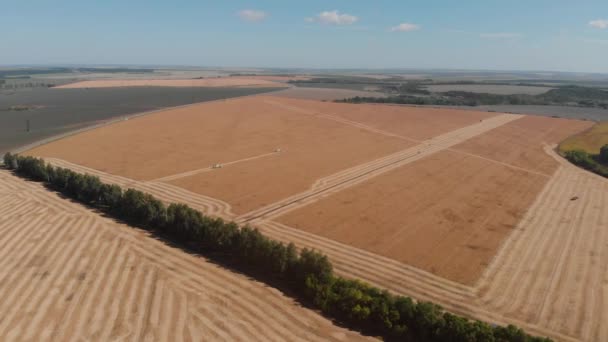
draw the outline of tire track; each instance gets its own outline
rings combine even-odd
[[[511,316],[524,316],[530,322],[581,341],[598,341],[608,339],[608,331],[601,322],[608,320],[606,296],[606,282],[608,274],[608,243],[606,229],[608,222],[604,208],[608,208],[608,181],[574,167],[547,149],[560,164],[559,168],[509,239],[503,246],[496,258],[478,284],[480,303],[496,310],[506,311]]]
[[[171,175],[156,179],[155,179],[150,182],[165,182],[174,180],[199,174],[205,172],[209,172],[214,170],[213,166],[209,166],[209,167],[193,170]],[[243,162],[254,160],[265,157],[277,155],[278,151],[274,151],[276,152],[272,152],[250,157],[232,161],[228,162],[218,163],[223,167]]]
[[[48,256],[41,260],[40,265],[26,266],[25,274],[20,274],[11,294],[5,302],[7,309],[3,309],[3,318],[0,324],[0,336],[4,336],[7,340],[14,340],[17,338],[19,326],[18,322],[24,322],[16,319],[20,313],[25,316],[21,319],[24,319],[29,323],[32,312],[32,298],[36,298],[46,293],[39,288],[44,288],[48,290],[51,281],[57,277],[47,269],[50,264],[65,262],[66,258],[69,254],[77,250],[79,244],[70,244],[67,249],[60,246],[65,244],[65,236],[70,234],[69,228],[55,234],[59,237],[55,239],[53,244],[45,245],[46,249],[51,251]],[[28,298],[28,305],[23,313],[23,305],[15,305],[22,298]],[[37,282],[31,278],[39,278]],[[49,278],[49,273],[54,275]],[[77,222],[85,218],[79,218]],[[46,271],[42,272],[43,268]]]
[[[0,285],[0,339],[59,340],[188,340],[194,339],[327,341],[342,335],[347,340],[368,339],[334,326],[316,313],[300,307],[277,291],[233,273],[146,236],[145,232],[119,224],[95,214],[77,204],[61,199],[38,184],[24,182],[0,170],[0,182],[12,182],[17,185],[7,194],[9,200],[0,202],[0,211],[8,213],[0,223],[0,247]],[[6,207],[28,209],[16,214]],[[51,201],[61,203],[51,208],[46,204]]]

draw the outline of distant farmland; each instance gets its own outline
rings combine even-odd
[[[462,84],[450,84],[448,85],[430,85],[425,88],[432,92],[464,91],[466,92],[483,93],[506,95],[513,94],[523,94],[536,95],[544,93],[553,88],[548,87],[534,86],[506,85]]]
[[[251,225],[273,239],[320,251],[329,257],[338,275],[362,280],[395,293],[438,304],[451,312],[497,324],[515,324],[534,334],[548,336],[560,341],[608,341],[608,304],[606,260],[608,181],[575,167],[557,155],[553,149],[557,143],[592,126],[593,122],[503,113],[423,107],[370,104],[349,104],[285,98],[273,94],[200,104],[156,113],[106,126],[40,146],[24,153],[44,158],[53,165],[101,177],[101,181],[146,192],[167,203],[183,203],[212,216]]]
[[[283,97],[300,99],[321,100],[325,101],[338,100],[358,96],[363,97],[367,96],[378,97],[385,97],[385,93],[378,92],[355,90],[332,88],[297,87],[293,87],[275,92],[273,95]]]
[[[0,93],[0,153],[43,139],[102,122],[114,118],[141,112],[199,102],[256,94],[276,90],[276,88],[200,88],[139,87],[135,88],[75,89],[34,89]],[[26,132],[28,119],[31,131]]]

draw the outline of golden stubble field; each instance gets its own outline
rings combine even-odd
[[[264,96],[255,96],[162,112],[83,133],[28,151],[58,165],[101,176],[102,180],[146,191],[168,202],[184,202],[209,214],[254,225],[273,238],[317,249],[329,255],[338,272],[422,300],[431,300],[455,312],[501,324],[514,323],[533,332],[565,340],[599,341],[608,337],[608,332],[598,323],[607,319],[606,284],[608,257],[606,228],[606,181],[571,166],[555,155],[551,147],[567,137],[591,126],[589,122],[509,114],[395,106],[342,104]],[[592,292],[580,294],[582,284],[592,284]]]
[[[62,341],[83,340],[98,341],[121,340],[193,341],[214,340],[240,341],[263,340],[337,341],[370,340],[358,334],[338,327],[318,314],[301,306],[275,289],[161,242],[142,231],[115,222],[48,191],[42,185],[25,181],[0,170],[0,290],[1,302],[0,341]]]

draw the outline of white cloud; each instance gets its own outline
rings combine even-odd
[[[509,39],[518,38],[522,36],[521,34],[517,33],[508,33],[504,32],[502,33],[481,33],[480,36],[481,38],[496,39]]]
[[[393,32],[408,32],[415,31],[420,29],[420,26],[415,24],[409,23],[402,23],[398,25],[391,28],[390,31]]]
[[[338,25],[349,25],[353,24],[358,21],[358,17],[348,14],[341,14],[336,9],[332,11],[326,11],[319,13],[316,17],[311,17],[304,19],[308,22],[315,22],[323,24]]]
[[[597,20],[593,20],[588,23],[591,27],[599,29],[607,29],[608,27],[608,19],[602,20],[603,19],[599,19]]]
[[[260,22],[264,20],[269,16],[266,12],[258,10],[246,9],[239,12],[238,11],[238,15],[242,20],[250,22]]]

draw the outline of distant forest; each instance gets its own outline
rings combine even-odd
[[[599,154],[592,154],[582,150],[565,151],[564,155],[569,161],[578,166],[602,176],[608,178],[608,144],[602,147]]]
[[[97,72],[102,73],[139,73],[154,72],[154,69],[132,68],[91,68],[85,67],[75,68],[55,67],[53,68],[27,68],[19,69],[19,68],[4,70],[0,70],[0,78],[30,78],[27,76],[35,75],[50,74],[65,73],[80,72],[93,73]]]
[[[551,82],[553,89],[539,95],[523,94],[497,94],[478,92],[461,91],[431,92],[425,87],[432,85],[465,85],[498,86],[502,85],[535,87],[548,87],[539,80],[485,81],[469,81],[465,80],[453,81],[439,81],[430,79],[410,80],[406,81],[402,78],[390,77],[383,79],[375,79],[358,76],[337,76],[335,77],[319,77],[308,80],[295,80],[288,82],[301,87],[326,87],[365,90],[373,88],[388,95],[388,97],[356,97],[340,100],[336,102],[357,103],[384,103],[422,105],[470,106],[491,105],[548,105],[571,106],[608,109],[608,90],[604,88],[579,85],[566,84],[554,85],[563,82],[552,80],[545,80]]]
[[[561,86],[538,95],[518,94],[504,95],[496,94],[467,92],[463,91],[451,91],[424,96],[404,95],[394,95],[387,97],[355,97],[337,101],[337,102],[354,103],[390,103],[397,104],[430,105],[468,106],[491,105],[554,105],[586,107],[591,107],[608,109],[608,91],[597,88],[577,86]]]

